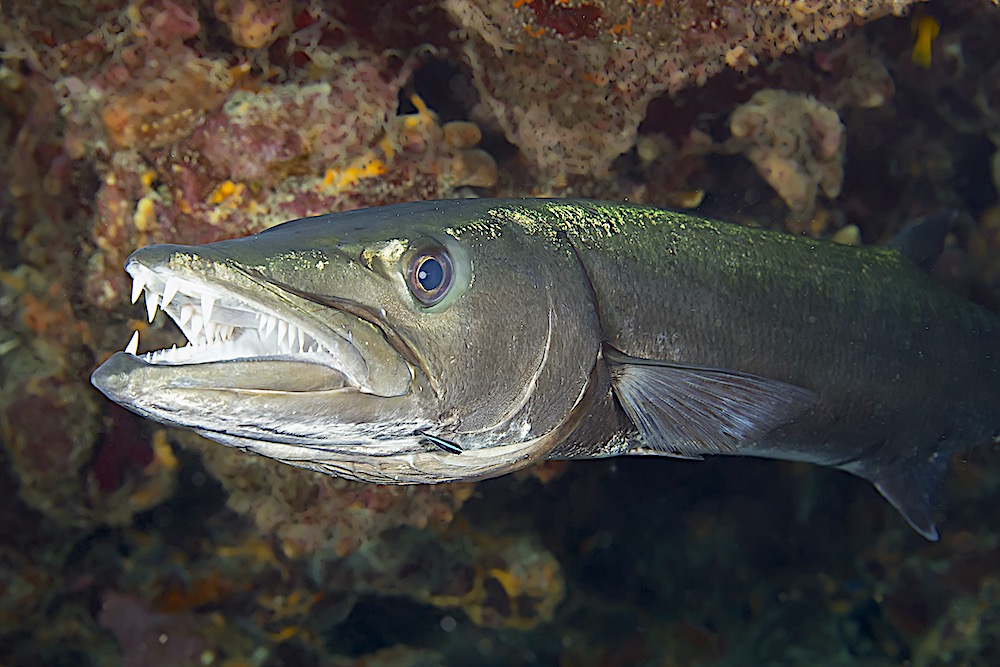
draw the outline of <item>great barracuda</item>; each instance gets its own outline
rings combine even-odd
[[[648,207],[564,200],[462,200],[405,204],[295,220],[250,237],[200,246],[156,245],[139,249],[127,260],[135,301],[144,293],[150,320],[162,308],[190,341],[183,347],[138,354],[138,336],[94,372],[92,382],[113,401],[156,421],[189,428],[224,444],[324,473],[380,483],[425,483],[492,478],[545,458],[591,458],[636,453],[691,458],[722,454],[804,461],[837,468],[869,480],[926,538],[937,539],[932,496],[956,447],[984,442],[1000,433],[1000,318],[940,286],[895,249],[847,247]]]

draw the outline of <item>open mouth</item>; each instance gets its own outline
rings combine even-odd
[[[138,331],[134,332],[125,351],[150,365],[185,365],[232,361],[283,360],[325,365],[343,375],[347,382],[357,387],[363,387],[367,373],[366,363],[352,343],[350,328],[345,328],[341,335],[332,330],[321,331],[304,317],[296,318],[290,313],[239,294],[220,284],[198,282],[161,269],[152,269],[136,261],[130,261],[126,269],[133,279],[131,296],[133,304],[144,296],[148,319],[151,323],[159,309],[173,319],[188,341],[184,346],[138,353]]]

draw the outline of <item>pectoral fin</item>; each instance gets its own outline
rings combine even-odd
[[[759,440],[775,428],[794,419],[815,403],[817,397],[811,391],[786,383],[737,371],[634,358],[609,348],[605,352],[615,394],[648,447],[658,453],[695,459],[704,454],[737,454],[741,448]]]

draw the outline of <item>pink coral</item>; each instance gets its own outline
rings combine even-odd
[[[123,32],[112,48],[110,56],[85,77],[81,74],[59,82],[63,93],[62,111],[68,122],[67,141],[75,158],[98,151],[108,142],[116,150],[134,148],[143,150],[167,146],[190,132],[207,112],[222,103],[237,79],[224,60],[203,57],[187,43],[199,35],[202,27],[194,4],[188,0],[154,0],[125,11],[113,28]],[[87,36],[84,41],[93,42],[111,28],[106,28]]]
[[[652,98],[663,93],[675,93],[692,84],[700,85],[728,66],[742,73],[765,57],[777,57],[809,43],[825,40],[849,25],[891,13],[899,15],[912,0],[884,0],[787,2],[783,0],[663,3],[564,2],[559,0],[444,0],[455,21],[474,34],[463,46],[485,109],[498,121],[507,137],[545,174],[583,174],[606,171],[612,160],[636,144],[637,129]]]
[[[206,629],[212,626],[194,613],[178,613],[172,614],[156,612],[138,597],[113,591],[104,593],[99,618],[100,624],[112,631],[119,643],[122,653],[122,663],[127,667],[150,667],[161,665],[199,664],[201,657],[212,645],[206,635]]]
[[[221,109],[210,115],[184,146],[204,157],[215,177],[274,185],[293,174],[315,174],[343,160],[345,155],[358,155],[373,146],[385,130],[387,122],[395,110],[397,93],[412,70],[405,66],[392,78],[382,75],[388,68],[383,58],[358,58],[343,61],[326,81],[306,84],[292,83],[270,87],[264,90],[234,92]],[[245,159],[250,146],[256,159]]]
[[[839,194],[843,178],[844,128],[836,111],[810,96],[778,90],[764,90],[756,93],[749,102],[737,108],[730,117],[730,128],[733,138],[732,145],[754,163],[761,175],[793,211],[806,214],[811,213],[820,190],[828,197],[835,197]]]

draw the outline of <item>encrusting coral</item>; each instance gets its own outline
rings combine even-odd
[[[731,147],[745,155],[793,212],[812,212],[819,191],[831,199],[839,194],[842,185],[845,130],[836,111],[810,96],[779,90],[763,90],[754,94],[750,101],[736,108],[730,117]]]
[[[900,15],[912,0],[867,0],[847,3],[836,0],[787,1],[629,2],[538,0],[447,0],[443,2],[455,20],[475,36],[463,45],[483,105],[534,166],[550,174],[585,174],[605,171],[614,159],[636,144],[637,131],[651,99],[664,93],[676,93],[690,85],[700,85],[727,67],[744,73],[765,59],[779,57],[807,44],[826,40],[851,25],[889,14]]]

